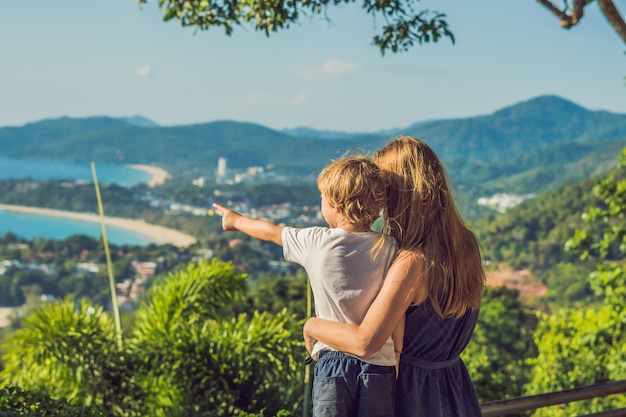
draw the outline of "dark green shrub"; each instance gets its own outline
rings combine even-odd
[[[104,416],[104,412],[96,407],[90,407],[82,405],[75,405],[69,402],[65,399],[54,399],[44,394],[32,391],[26,391],[14,386],[10,386],[0,389],[0,417],[20,416],[23,417],[43,417],[52,416],[75,417],[91,417]]]

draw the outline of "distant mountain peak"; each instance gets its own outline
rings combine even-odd
[[[139,115],[135,115],[131,116],[122,118],[125,122],[132,125],[141,127],[150,128],[159,127],[159,125],[153,121],[143,116]]]
[[[591,111],[571,101],[555,95],[543,95],[526,100],[501,109],[493,113],[493,116],[508,117],[512,117],[519,118],[525,115],[534,116],[540,113],[547,114],[553,114],[580,113],[582,112],[587,113]]]
[[[543,95],[528,100],[524,102],[534,105],[539,105],[552,106],[564,108],[572,108],[588,110],[582,106],[562,97],[554,95]]]
[[[324,140],[346,140],[365,137],[374,137],[376,136],[391,137],[397,134],[403,129],[387,129],[369,132],[351,132],[332,130],[323,130],[306,127],[298,127],[294,128],[281,130],[281,132],[296,138],[312,138]]]
[[[306,127],[295,127],[297,128],[285,129],[280,131],[292,137],[303,138],[333,139],[346,139],[359,134],[356,133],[350,133],[341,131],[325,130],[317,129]]]

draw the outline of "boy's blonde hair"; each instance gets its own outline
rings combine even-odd
[[[386,201],[386,189],[387,185],[377,165],[368,158],[359,156],[349,156],[332,162],[323,169],[318,178],[317,183],[319,190],[332,207],[338,207],[342,215],[349,223],[369,228],[380,215]]]

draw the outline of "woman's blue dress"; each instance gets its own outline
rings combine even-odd
[[[443,319],[438,316],[428,300],[418,306],[412,306],[407,310],[403,350],[400,361],[400,368],[396,387],[395,402],[395,417],[480,417],[481,413],[477,394],[464,364],[459,356],[470,340],[478,317],[478,311],[469,311],[460,319]]]

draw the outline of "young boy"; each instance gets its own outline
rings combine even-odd
[[[371,225],[379,216],[385,202],[386,184],[375,164],[365,157],[346,157],[330,163],[319,175],[317,184],[321,194],[321,208],[323,216],[329,227],[294,228],[276,225],[266,221],[248,218],[217,204],[212,205],[221,216],[223,229],[227,231],[240,231],[258,239],[282,245],[285,260],[303,265],[309,277],[314,297],[316,316],[341,322],[360,323],[381,287],[385,275],[397,251],[396,239],[371,231]],[[360,417],[393,415],[393,392],[396,374],[397,352],[401,352],[403,326],[399,326],[393,335],[377,353],[368,357],[358,357],[334,350],[317,341],[310,355],[316,361],[313,394],[313,417],[351,415]]]

